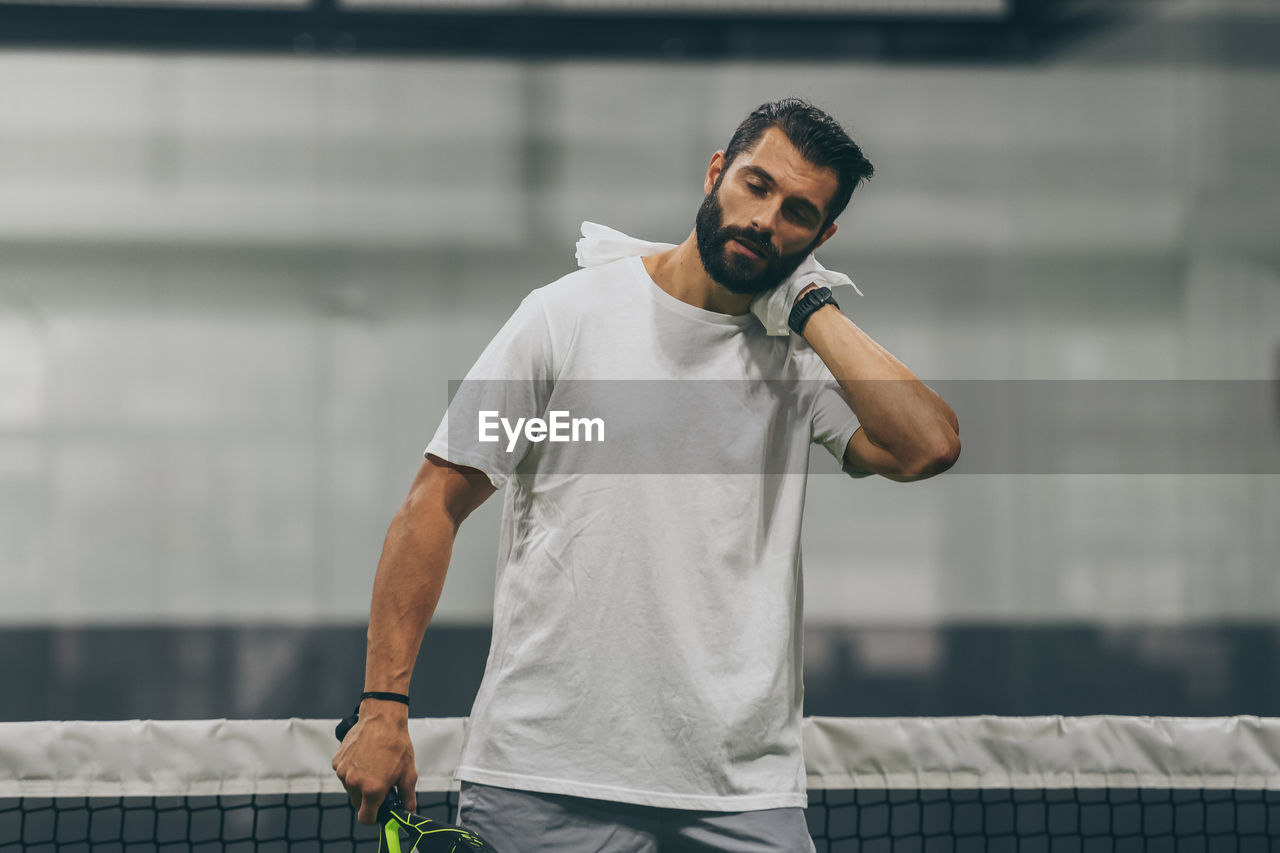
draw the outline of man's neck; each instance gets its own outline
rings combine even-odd
[[[705,310],[730,315],[747,314],[753,296],[735,294],[713,280],[707,273],[701,261],[694,232],[683,242],[672,249],[644,258],[643,262],[650,276],[659,287],[678,300]]]

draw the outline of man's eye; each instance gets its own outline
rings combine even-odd
[[[746,184],[752,192],[758,195],[763,195],[765,191],[764,187],[762,185],[751,183]]]

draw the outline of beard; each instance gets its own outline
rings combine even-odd
[[[807,247],[797,252],[785,255],[777,253],[772,245],[770,233],[725,226],[723,222],[723,210],[719,200],[720,178],[699,207],[695,225],[697,247],[704,269],[714,281],[735,294],[754,296],[774,289],[789,277],[814,249],[821,235]],[[729,242],[736,239],[759,253],[763,259],[763,264],[729,248]]]

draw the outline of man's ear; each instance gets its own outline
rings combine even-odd
[[[724,168],[724,150],[718,150],[712,156],[704,181],[704,195],[709,195]]]
[[[835,223],[832,223],[827,229],[815,245],[815,251],[831,238],[836,232],[839,226]]]

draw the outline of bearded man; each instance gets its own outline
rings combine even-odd
[[[838,309],[812,254],[837,232],[836,219],[873,168],[836,120],[805,101],[786,99],[755,109],[710,161],[694,229],[680,245],[626,244],[615,256],[531,292],[482,354],[465,382],[487,390],[456,396],[388,533],[374,584],[365,683],[359,718],[333,761],[365,824],[393,786],[413,810],[416,775],[405,704],[386,697],[406,694],[421,639],[439,597],[457,528],[494,491],[506,485],[492,646],[456,775],[462,782],[458,820],[502,851],[813,851],[803,812],[800,531],[809,447],[821,443],[850,476],[912,481],[934,476],[952,466],[960,451],[957,418],[945,402]],[[591,458],[541,443],[546,427],[497,442],[476,433],[477,414],[537,419],[601,380],[623,388],[629,380],[718,401],[694,417],[604,422],[604,439]]]

